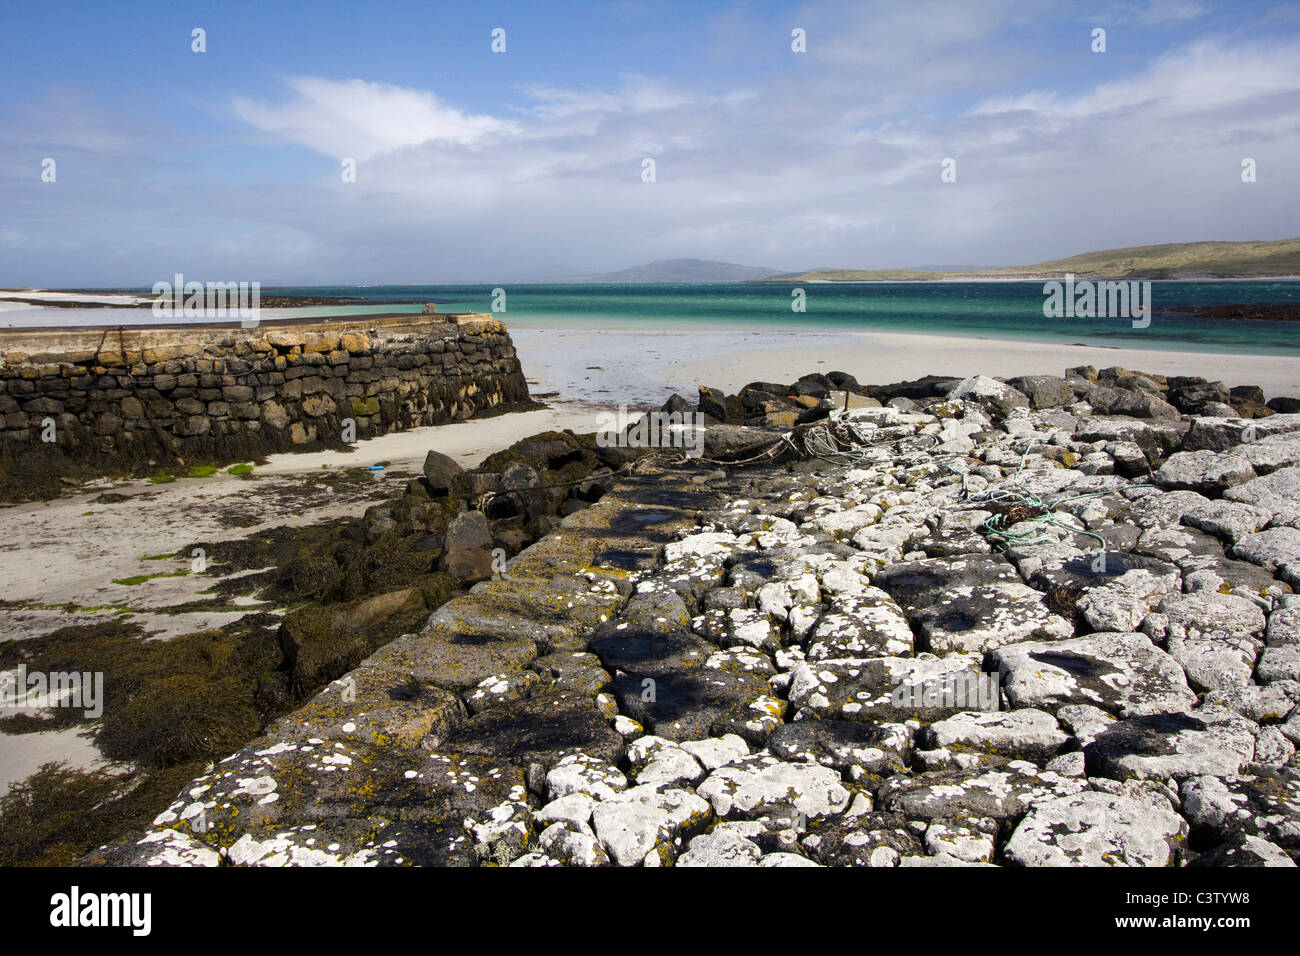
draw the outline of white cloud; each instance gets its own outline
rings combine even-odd
[[[539,84],[531,84],[524,87],[524,93],[536,103],[522,111],[544,120],[560,119],[582,114],[599,113],[638,114],[674,109],[694,103],[696,97],[640,75],[624,76],[619,90],[604,91],[590,87],[578,90]]]
[[[406,147],[429,143],[474,146],[495,135],[516,131],[514,122],[484,115],[472,115],[445,104],[432,92],[357,79],[336,80],[314,77],[294,77],[287,80],[297,97],[284,104],[271,104],[242,97],[234,99],[235,114],[254,127],[336,158],[349,157],[361,160]]]
[[[285,98],[238,99],[234,112],[257,136],[359,161],[358,182],[341,183],[336,163],[286,156],[273,183],[251,170],[235,185],[174,183],[142,165],[92,189],[61,164],[58,192],[33,190],[30,164],[8,176],[0,165],[0,203],[29,244],[4,256],[15,261],[55,234],[46,215],[53,199],[69,204],[67,222],[103,221],[103,234],[128,252],[159,236],[155,271],[190,251],[217,274],[312,277],[320,281],[432,281],[517,275],[557,261],[591,273],[657,258],[696,256],[792,269],[822,265],[870,268],[942,262],[1013,264],[1104,247],[1199,238],[1269,238],[1291,233],[1300,217],[1300,182],[1289,174],[1300,148],[1300,41],[1296,31],[1261,25],[1170,48],[1143,42],[1144,59],[1118,56],[1088,60],[1088,70],[1057,70],[1042,39],[1048,31],[1078,29],[1058,2],[1040,14],[1037,0],[995,0],[987,7],[933,0],[906,8],[864,0],[862,7],[818,1],[777,19],[737,4],[722,18],[717,59],[675,67],[664,76],[618,74],[583,87],[546,81],[516,88],[486,113],[475,113],[442,90],[423,90],[368,81],[296,77]],[[808,28],[809,53],[789,53],[789,24]],[[1259,160],[1260,182],[1245,187],[1238,175],[1243,155]],[[12,130],[0,112],[0,153],[19,156]],[[958,182],[941,184],[938,163],[947,155],[958,158]],[[657,158],[657,183],[641,182],[641,159]],[[125,232],[122,218],[158,215]],[[85,229],[59,229],[89,247]],[[749,50],[759,67],[736,69]]]

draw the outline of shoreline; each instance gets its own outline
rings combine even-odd
[[[593,335],[590,331],[514,329],[511,336],[529,377],[572,400],[599,403],[662,403],[675,391],[690,399],[701,384],[733,391],[752,381],[790,381],[812,370],[843,370],[862,382],[882,385],[932,374],[960,377],[976,374],[1005,377],[1027,374],[1061,374],[1066,367],[1091,364],[1100,367],[1118,365],[1143,371],[1180,375],[1197,375],[1234,385],[1257,384],[1270,396],[1300,396],[1300,357],[1155,349],[1137,349],[900,332],[673,332],[614,331]]]
[[[898,333],[851,333],[858,341],[837,349],[834,361],[864,382],[902,381],[929,374],[962,377],[977,374],[1003,378],[1026,374],[1061,374],[1066,367],[1091,364],[1100,367],[1116,365],[1161,374],[1199,375],[1231,385],[1257,384],[1269,395],[1300,396],[1300,358],[1223,353],[1105,347]],[[798,369],[833,363],[816,357],[814,348],[792,349],[785,344],[750,349],[744,354],[679,365],[684,375],[723,375],[718,387],[739,387],[746,380],[781,380]],[[930,348],[916,349],[923,340]]]
[[[369,506],[399,496],[408,480],[419,475],[429,449],[441,451],[468,469],[522,439],[543,431],[592,430],[594,417],[588,408],[557,402],[540,409],[402,431],[357,442],[352,450],[274,454],[244,479],[220,471],[208,478],[182,478],[158,485],[143,479],[94,481],[61,498],[0,506],[0,516],[9,532],[0,547],[0,573],[7,582],[4,602],[0,604],[0,623],[9,641],[44,636],[62,627],[88,627],[109,622],[140,625],[153,641],[229,626],[248,615],[263,612],[278,618],[284,609],[238,598],[222,609],[201,609],[226,584],[249,572],[220,577],[185,573],[191,557],[176,551],[197,541],[242,541],[279,526],[294,528],[358,516]],[[72,769],[111,768],[82,726],[27,733],[0,732],[0,796],[47,761],[66,760]],[[337,479],[383,461],[388,465],[363,484]]]

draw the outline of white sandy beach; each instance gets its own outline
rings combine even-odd
[[[1260,385],[1268,396],[1300,396],[1300,358],[1257,355],[1093,347],[1041,342],[900,333],[768,332],[663,332],[524,329],[512,332],[525,371],[543,388],[580,401],[641,406],[660,403],[675,391],[693,400],[700,383],[734,392],[750,381],[791,382],[809,372],[844,370],[864,384],[886,384],[933,374],[961,377],[977,374],[1005,377],[1027,374],[1062,374],[1066,368],[1081,365],[1116,366],[1168,375],[1197,375],[1231,385]]]
[[[428,450],[437,449],[469,467],[520,439],[546,430],[594,431],[594,411],[589,408],[560,404],[541,410],[400,432],[355,444],[353,451],[274,455],[247,479],[224,474],[160,484],[101,481],[79,493],[55,500],[0,507],[0,579],[5,580],[4,599],[17,604],[0,610],[0,639],[22,639],[47,634],[60,627],[110,621],[140,624],[153,640],[219,627],[243,616],[241,610],[159,613],[157,609],[193,601],[217,582],[212,575],[159,577],[136,584],[114,583],[127,578],[189,569],[190,554],[176,553],[193,542],[242,538],[276,526],[295,526],[359,515],[375,500],[398,496],[406,480],[419,473]],[[0,793],[50,760],[64,760],[80,768],[101,763],[97,749],[81,728],[31,734],[0,734]],[[365,467],[387,463],[368,484],[329,485],[317,479],[343,468]],[[95,501],[106,491],[127,496],[127,500],[110,504]]]
[[[549,430],[595,430],[592,410],[559,404],[545,409],[461,423],[408,430],[357,443],[352,451],[275,455],[256,467],[251,481],[221,472],[207,478],[180,478],[168,484],[99,481],[91,490],[50,501],[0,507],[0,576],[6,583],[6,600],[89,607],[136,605],[144,608],[189,600],[213,579],[162,578],[137,586],[114,585],[113,580],[189,566],[187,560],[143,561],[145,555],[168,554],[193,541],[240,538],[277,525],[299,525],[345,515],[359,515],[375,495],[398,496],[406,479],[419,473],[427,452],[436,449],[469,467],[526,436]],[[365,467],[386,463],[375,479],[382,487],[350,492],[317,481],[332,469]],[[0,611],[0,627],[6,637],[27,636],[33,629],[18,623],[42,612]],[[181,632],[173,625],[160,630],[159,636],[195,630],[218,623],[190,620]],[[94,500],[108,490],[128,496],[127,501],[106,505]],[[236,513],[249,522],[237,528],[220,520]]]

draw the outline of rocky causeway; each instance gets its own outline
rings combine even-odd
[[[1252,390],[1118,369],[1076,368],[1059,377],[937,379],[865,388],[846,374],[812,375],[790,386],[756,382],[734,397],[701,387],[698,403],[675,396],[664,409],[707,415],[704,456],[628,455],[595,502],[584,502],[480,583],[434,610],[422,628],[388,643],[194,781],[147,827],[92,852],[85,865],[938,866],[1295,866],[1300,836],[1300,412]],[[490,545],[487,511],[476,534],[458,533],[465,554]],[[515,471],[521,495],[539,483]]]

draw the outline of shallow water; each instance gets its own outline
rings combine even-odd
[[[304,295],[364,298],[374,304],[261,310],[264,319],[390,312],[420,312],[421,305],[393,305],[399,301],[436,302],[442,312],[492,312],[495,288],[505,289],[503,319],[514,329],[750,331],[889,331],[976,336],[1137,348],[1284,355],[1300,355],[1300,334],[1291,322],[1207,319],[1167,311],[1172,307],[1222,304],[1300,302],[1300,280],[1237,280],[1229,281],[1153,281],[1151,326],[1135,330],[1130,320],[1118,318],[1045,318],[1043,282],[805,283],[806,312],[791,311],[793,284],[588,284],[265,287],[262,295]],[[0,325],[26,326],[142,324],[155,322],[149,310],[6,308],[0,315]]]

